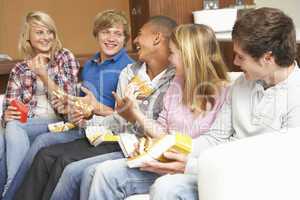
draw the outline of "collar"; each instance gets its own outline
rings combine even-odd
[[[138,74],[145,80],[150,83],[155,87],[155,86],[159,84],[160,80],[164,75],[166,72],[168,68],[167,68],[158,74],[151,80],[147,73],[147,67],[146,63],[143,63],[140,70]]]
[[[120,57],[124,55],[126,52],[125,48],[122,48],[117,54],[110,58],[106,59],[106,60],[101,62],[101,63],[106,61],[117,62]],[[92,57],[92,61],[96,63],[100,63],[98,62],[100,59],[100,52],[98,52]]]
[[[266,89],[265,88],[266,92],[267,90],[278,89],[284,89],[286,88],[288,83],[291,82],[293,82],[294,79],[297,78],[298,74],[300,70],[298,65],[296,61],[294,63],[294,68],[293,70],[286,79]],[[260,87],[264,90],[265,87],[266,87],[266,83],[262,80],[257,80],[256,83]]]

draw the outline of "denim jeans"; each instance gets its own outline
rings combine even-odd
[[[155,200],[175,199],[186,200],[198,200],[198,196],[197,177],[196,175],[179,174],[175,174],[173,175],[165,175],[158,178],[150,188],[150,199]]]
[[[96,166],[95,170],[90,170],[91,174],[88,176],[93,176],[92,183],[91,181],[90,188],[86,191],[80,191],[89,195],[87,199],[101,199],[105,199],[109,200],[111,199],[118,200],[122,200],[131,195],[136,194],[141,194],[148,193],[150,187],[159,176],[158,174],[153,173],[149,172],[141,171],[137,168],[128,168],[125,159],[117,159],[119,160],[106,161],[101,164]]]
[[[150,196],[152,200],[171,199],[198,199],[197,188],[197,176],[181,174],[161,176],[152,172],[141,171],[137,168],[128,168],[125,159],[118,159],[104,162],[96,167],[94,171],[94,176],[91,184],[89,190],[84,192],[89,193],[88,200],[99,200],[122,199],[135,194],[142,194],[150,192]]]
[[[101,155],[74,162],[68,165],[67,166],[64,170],[62,175],[59,180],[53,193],[52,192],[51,200],[64,200],[79,199],[79,192],[81,187],[89,189],[89,184],[90,186],[89,180],[82,180],[83,176],[84,173],[92,167],[93,169],[93,166],[105,161],[108,160],[118,159],[123,157],[123,154],[120,152],[112,152],[114,153],[110,153]]]
[[[54,133],[48,132],[41,135],[36,138],[32,144],[25,157],[16,174],[3,198],[3,200],[9,200],[13,199],[13,197],[17,190],[20,186],[22,182],[24,177],[29,169],[32,163],[35,156],[41,148],[49,146],[54,144],[70,142],[71,141],[84,137],[84,132],[80,130],[76,129],[74,129],[69,131],[61,133]]]
[[[38,135],[48,132],[48,124],[53,123],[58,121],[58,119],[42,118],[31,118],[25,123],[21,123],[20,121],[16,120],[11,121],[6,124],[5,133],[6,151],[7,179],[5,187],[4,192],[5,193],[10,184],[19,168],[24,158],[30,147],[30,145]]]
[[[6,161],[5,152],[5,147],[4,134],[4,130],[0,125],[0,198],[1,200],[1,195],[3,191],[5,183],[6,183],[6,164],[5,159]]]

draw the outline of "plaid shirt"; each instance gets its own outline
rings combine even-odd
[[[7,86],[6,92],[3,104],[3,110],[4,112],[10,103],[12,99],[16,99],[20,101],[29,106],[29,117],[33,117],[35,114],[34,112],[37,105],[37,100],[35,95],[37,88],[37,75],[31,70],[29,68],[26,62],[24,61],[18,63],[11,71]],[[69,94],[76,95],[76,84],[78,80],[79,64],[75,59],[74,55],[70,51],[66,49],[62,49],[55,53],[53,60],[49,62],[48,69],[48,76],[62,89]]]

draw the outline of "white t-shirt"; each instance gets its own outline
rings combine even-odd
[[[37,89],[36,91],[37,105],[35,109],[35,117],[46,117],[55,118],[56,116],[55,112],[52,107],[47,98],[44,85],[42,81],[38,78],[37,79]]]

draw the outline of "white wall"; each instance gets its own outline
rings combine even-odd
[[[278,8],[282,10],[287,14],[293,19],[295,24],[298,29],[300,28],[300,1],[298,0],[255,0],[256,6],[259,7],[273,7]]]

